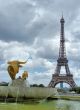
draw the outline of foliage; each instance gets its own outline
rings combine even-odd
[[[40,85],[36,84],[32,84],[34,85],[31,85],[31,87],[46,87],[42,84],[38,84]]]
[[[76,87],[71,89],[70,90],[70,91],[74,91],[78,94],[80,94],[80,87]]]
[[[9,83],[5,82],[1,82],[0,85],[1,86],[8,86]]]

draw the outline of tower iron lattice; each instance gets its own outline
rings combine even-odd
[[[62,17],[60,20],[61,25],[60,36],[60,42],[59,55],[57,62],[57,64],[54,74],[52,74],[52,78],[48,86],[49,87],[54,87],[59,83],[63,83],[64,82],[69,84],[72,88],[76,86],[76,83],[74,81],[73,76],[70,71],[68,64],[68,60],[66,55],[65,42],[64,29],[64,24],[65,22],[63,16]],[[66,67],[65,68],[66,74],[60,74],[60,71],[62,66]]]

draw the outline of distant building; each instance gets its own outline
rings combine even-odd
[[[60,83],[60,88],[63,89],[63,82]]]

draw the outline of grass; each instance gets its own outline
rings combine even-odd
[[[31,103],[26,104],[12,103],[0,103],[0,110],[80,110],[80,102],[76,101],[72,101],[62,100],[54,100],[52,101],[48,101],[44,102],[46,101],[41,101],[40,103],[36,104],[37,103],[29,104]]]
[[[51,103],[47,104],[17,104],[13,103],[15,104],[0,104],[0,110],[56,110],[55,104],[49,104]]]

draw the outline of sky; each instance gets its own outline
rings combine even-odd
[[[60,21],[62,14],[62,12],[65,20],[65,38],[66,44],[65,42],[66,50],[66,54],[69,61],[69,67],[71,72],[74,76],[74,79],[76,83],[80,86],[80,0],[29,0],[0,0],[0,82],[5,81],[9,82],[11,79],[7,71],[8,64],[7,63],[8,61],[17,60],[24,61],[28,60],[27,62],[17,75],[16,77],[20,76],[23,72],[27,70],[29,75],[28,80],[30,84],[35,84],[33,83],[41,84],[41,83],[47,86],[51,80],[52,76],[54,73],[56,66],[59,52],[59,48],[60,44],[59,45],[60,37]],[[61,71],[61,73],[64,72],[64,67]]]

